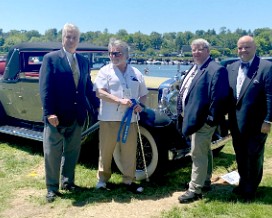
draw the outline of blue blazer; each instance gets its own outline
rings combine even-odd
[[[206,123],[211,126],[217,125],[224,119],[224,115],[228,112],[226,108],[228,96],[229,87],[227,71],[224,67],[213,60],[210,57],[202,66],[199,71],[194,78],[189,88],[185,101],[184,115],[182,127],[182,133],[186,136],[193,134],[197,131]]]
[[[88,60],[80,54],[76,54],[79,66],[80,74],[79,82],[77,89],[74,83],[71,67],[70,66],[65,53],[63,49],[51,52],[45,55],[40,70],[39,85],[40,83],[40,93],[43,109],[43,118],[44,122],[48,122],[46,117],[53,114],[57,115],[61,126],[70,126],[76,119],[80,125],[83,125],[88,110],[95,117],[97,114],[96,110],[99,106],[99,100],[93,91],[93,85],[90,76],[90,66]]]
[[[264,120],[272,122],[272,63],[255,56],[248,71],[248,75],[245,80],[242,87],[240,92],[239,99],[236,99],[236,87],[238,72],[240,64],[240,61],[237,61],[227,67],[229,73],[230,93],[230,107],[229,112],[230,128],[232,132],[237,131],[241,133],[249,133],[247,134],[255,133],[257,134],[261,132],[261,127]]]

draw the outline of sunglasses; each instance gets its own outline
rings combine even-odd
[[[122,53],[120,52],[109,52],[109,56],[113,56],[118,57],[122,56]]]

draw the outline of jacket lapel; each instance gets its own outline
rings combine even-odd
[[[66,72],[71,72],[72,74],[72,70],[70,66],[64,50],[63,49],[59,50],[61,51],[60,55],[61,61],[61,63]]]
[[[198,69],[197,71],[198,71],[193,80],[192,81],[192,82],[189,88],[187,96],[188,96],[188,95],[197,83],[197,82],[200,78],[202,74],[206,71],[206,68],[202,69]]]
[[[236,88],[237,82],[238,73],[240,64],[240,61],[236,61],[238,62],[234,63],[232,68],[230,72],[229,73],[229,82],[231,89],[232,87],[233,92],[233,96],[237,96],[237,92]]]
[[[202,75],[203,75],[206,70],[207,67],[211,60],[212,60],[211,57],[202,65],[202,67],[201,68],[196,71],[198,71],[193,80],[189,88],[187,96],[189,96],[189,94],[194,87],[197,83],[201,76]]]
[[[239,97],[237,101],[237,105],[241,99],[244,95],[246,91],[249,87],[249,85],[253,80],[256,77],[257,73],[260,60],[261,59],[256,56],[255,56],[254,60],[253,60],[251,65],[249,69],[248,70],[248,77],[247,75],[242,86],[241,91]],[[238,68],[237,73],[238,75],[238,72],[239,68]],[[235,89],[236,91],[236,86]]]

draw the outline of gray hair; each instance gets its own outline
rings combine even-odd
[[[197,38],[199,39],[196,39],[191,42],[191,46],[196,45],[201,45],[205,48],[206,48],[210,49],[210,45],[208,41],[202,38]]]
[[[80,34],[79,28],[75,25],[70,23],[66,23],[63,28],[62,31],[62,42],[66,36],[68,31],[73,31],[77,34],[78,38],[78,42],[79,42]]]
[[[122,51],[124,55],[128,58],[129,56],[129,52],[130,48],[128,44],[125,42],[121,40],[113,38],[112,38],[109,40],[108,49],[110,52],[111,48],[116,47],[121,48]]]

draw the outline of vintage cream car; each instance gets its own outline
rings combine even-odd
[[[7,56],[5,70],[0,80],[0,133],[13,135],[39,141],[43,140],[42,106],[41,106],[38,83],[39,79],[39,70],[45,54],[61,48],[61,43],[24,43],[13,46],[10,50]],[[140,115],[141,119],[139,123],[140,136],[138,140],[137,165],[136,179],[141,180],[151,176],[165,167],[168,160],[174,160],[182,158],[188,155],[190,150],[190,143],[184,140],[176,130],[175,125],[175,115],[169,114],[170,108],[175,108],[175,96],[176,92],[174,88],[180,79],[148,77],[145,79],[149,90],[148,100],[144,110]],[[98,69],[106,63],[107,52],[107,48],[86,44],[80,44],[77,51],[85,56],[89,61],[92,68],[91,75],[94,80]],[[98,137],[99,123],[92,120],[90,115],[86,120],[83,130],[82,137],[82,144],[87,144],[98,145]],[[212,148],[218,151],[223,147],[228,135],[226,131],[219,131],[214,137]],[[167,107],[163,107],[158,103],[162,96],[163,92],[166,88],[173,93],[169,99]],[[114,157],[117,166],[122,172],[122,167],[120,163],[118,149],[115,150]],[[90,146],[96,150],[98,146]]]

